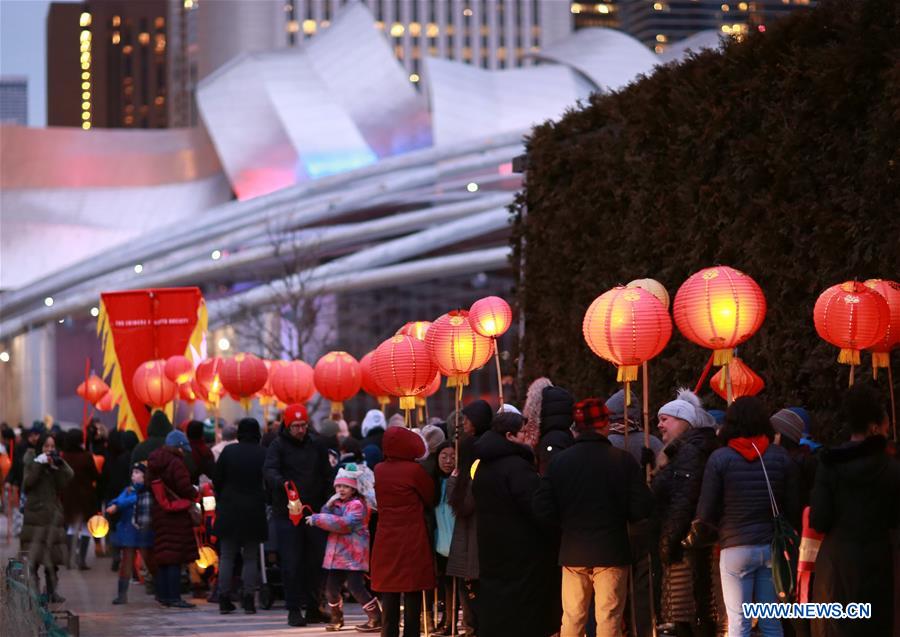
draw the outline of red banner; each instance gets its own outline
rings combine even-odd
[[[205,303],[198,287],[135,290],[103,293],[101,297],[101,311],[98,321],[98,333],[103,338],[104,361],[104,377],[110,376],[110,389],[114,399],[121,397],[118,417],[119,429],[132,429],[144,440],[151,411],[137,398],[132,386],[132,378],[139,365],[149,360],[164,359],[174,355],[190,356],[190,344],[198,351],[207,326]]]

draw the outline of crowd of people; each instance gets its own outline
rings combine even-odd
[[[900,634],[897,570],[900,515],[900,467],[882,399],[871,387],[857,383],[843,397],[840,419],[850,435],[846,442],[828,447],[815,443],[810,413],[798,406],[771,412],[758,397],[739,397],[723,412],[706,409],[696,394],[684,389],[658,409],[653,434],[646,437],[638,411],[621,390],[606,399],[589,397],[579,400],[544,377],[531,383],[522,409],[475,400],[446,418],[410,428],[403,416],[369,410],[360,424],[328,419],[313,423],[304,404],[287,405],[278,421],[262,425],[250,417],[215,431],[197,420],[175,429],[162,411],[153,412],[145,440],[92,422],[85,432],[48,430],[42,422],[23,432],[3,429],[3,449],[13,457],[6,480],[18,496],[19,539],[36,578],[43,569],[46,601],[59,603],[59,567],[85,569],[93,541],[86,521],[102,510],[113,526],[108,545],[119,580],[112,605],[128,604],[129,584],[138,577],[164,609],[193,608],[182,596],[187,583],[198,593],[205,586],[221,613],[255,613],[261,578],[278,583],[290,626],[322,623],[335,632],[344,626],[343,601],[353,598],[367,615],[355,629],[388,637],[430,635],[561,637],[669,634],[679,636],[749,635],[884,636]],[[744,602],[871,603],[870,619],[751,619],[742,612]],[[216,548],[218,566],[198,559],[201,544]]]

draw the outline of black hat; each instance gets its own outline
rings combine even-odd
[[[132,466],[132,471],[136,470],[140,471],[145,474],[146,474],[147,468],[146,464],[142,462],[135,462]]]
[[[489,430],[494,413],[489,403],[483,399],[479,399],[465,406],[461,411],[473,424],[476,431],[476,435],[480,435]]]
[[[259,442],[261,438],[260,426],[257,420],[253,418],[243,418],[238,422],[237,437],[238,441]]]

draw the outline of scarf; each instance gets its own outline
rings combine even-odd
[[[769,444],[768,438],[764,435],[757,435],[759,436],[734,438],[728,442],[728,446],[735,450],[748,461],[752,462],[759,458],[754,446],[759,450],[759,454],[764,454]]]

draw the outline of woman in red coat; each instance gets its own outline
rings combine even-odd
[[[425,508],[433,503],[434,481],[416,461],[427,456],[427,445],[422,437],[407,428],[394,426],[387,429],[382,440],[384,460],[375,467],[375,489],[379,513],[379,519],[371,564],[371,579],[373,589],[381,594],[383,610],[382,637],[398,637],[401,594],[405,593],[404,604],[404,637],[418,637],[420,633],[420,614],[422,607],[422,591],[435,588],[435,579],[432,551],[425,524]]]
[[[154,498],[151,510],[151,518],[154,535],[153,554],[157,567],[157,600],[163,607],[194,608],[193,604],[183,601],[180,595],[180,577],[182,565],[197,559],[198,555],[192,520],[188,511],[165,511]],[[167,491],[169,500],[186,499],[193,501],[196,496],[196,491],[190,480],[190,474],[184,460],[185,452],[190,453],[190,445],[185,435],[177,430],[168,433],[164,446],[152,452],[148,459],[148,472],[152,490],[154,480],[161,480]]]

